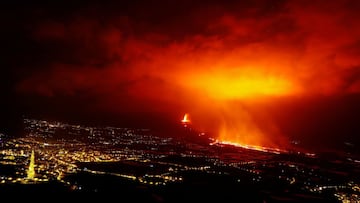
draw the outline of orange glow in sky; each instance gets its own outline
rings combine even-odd
[[[220,100],[247,99],[253,99],[258,97],[269,96],[281,96],[292,95],[300,91],[295,87],[294,83],[288,79],[274,75],[244,75],[240,73],[234,73],[230,71],[228,72],[224,72],[206,73],[195,75],[190,76],[185,85],[186,86],[195,90],[200,93],[204,93],[208,96],[212,97],[213,99]]]

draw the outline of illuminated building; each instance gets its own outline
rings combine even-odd
[[[34,151],[33,149],[31,154],[29,166],[27,173],[27,178],[31,180],[33,180],[35,176],[35,172],[34,168],[35,164],[35,158]]]

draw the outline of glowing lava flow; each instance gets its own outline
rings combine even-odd
[[[210,144],[211,145],[215,144],[226,145],[230,145],[247,149],[259,151],[264,152],[273,153],[277,154],[284,153],[288,152],[288,151],[277,148],[273,148],[260,146],[252,145],[246,145],[238,143],[231,142],[227,141],[220,141],[216,140],[216,141]]]

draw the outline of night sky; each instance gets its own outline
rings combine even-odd
[[[287,147],[290,140],[295,139],[317,147],[333,147],[344,142],[360,143],[360,12],[360,0],[303,0],[299,1],[269,0],[216,1],[158,0],[124,0],[118,1],[53,1],[47,3],[34,3],[15,1],[11,3],[1,3],[1,61],[1,123],[3,129],[14,128],[16,121],[23,115],[44,118],[145,127],[177,125],[185,113],[189,113],[194,128],[214,134],[220,139],[246,144]]]

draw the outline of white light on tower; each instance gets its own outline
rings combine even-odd
[[[188,127],[187,126],[190,122],[189,117],[190,116],[186,113],[181,121],[184,127]]]

